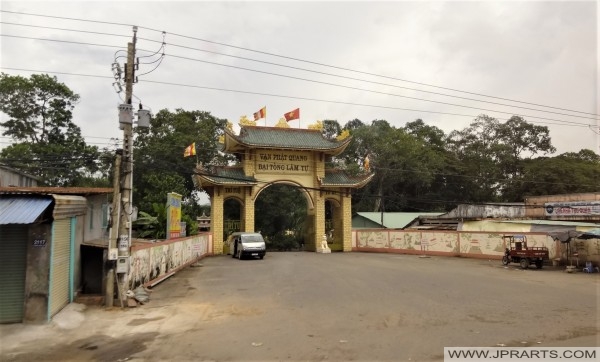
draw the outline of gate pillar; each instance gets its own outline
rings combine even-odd
[[[320,248],[323,236],[326,232],[325,227],[325,199],[321,193],[322,192],[316,191],[314,197],[314,218],[313,216],[314,224],[314,233],[312,236],[312,241],[315,247],[315,251]]]
[[[243,222],[242,229],[246,232],[255,232],[255,215],[254,200],[251,195],[250,188],[249,190],[245,190],[244,194],[243,213],[242,218]]]
[[[341,226],[340,232],[342,239],[342,249],[344,252],[352,250],[352,223],[351,200],[351,196],[341,196],[341,207],[339,208],[340,212]],[[335,231],[337,232],[337,228]]]
[[[211,198],[211,226],[213,237],[213,254],[217,255],[223,253],[223,249],[224,239],[223,241],[224,226],[223,219],[224,205],[223,188],[219,186],[215,188]]]

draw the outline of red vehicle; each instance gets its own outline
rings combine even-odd
[[[506,235],[502,237],[508,243],[502,260],[503,265],[507,265],[512,262],[520,264],[521,268],[528,269],[530,264],[535,264],[537,269],[542,269],[544,261],[549,260],[549,252],[547,247],[528,247],[527,243],[527,239],[525,235]]]

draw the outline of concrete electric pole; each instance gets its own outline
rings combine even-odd
[[[119,125],[123,132],[123,141],[122,156],[118,157],[121,165],[118,177],[118,187],[113,196],[117,202],[113,202],[113,223],[109,239],[109,260],[116,260],[117,288],[118,298],[123,306],[125,298],[125,293],[128,282],[127,278],[128,272],[131,241],[131,227],[133,210],[132,195],[133,151],[133,109],[132,102],[136,63],[135,59],[137,26],[133,26],[133,41],[127,44],[127,62],[125,66],[125,103],[119,106]],[[114,290],[112,276],[108,276],[106,294],[112,293],[104,305],[112,306],[112,297]],[[112,255],[115,249],[117,249],[117,255]],[[109,275],[112,270],[109,266]]]

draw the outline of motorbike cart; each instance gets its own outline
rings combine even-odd
[[[531,264],[535,264],[536,268],[539,269],[543,268],[544,261],[549,260],[549,252],[547,247],[529,247],[527,244],[527,239],[525,235],[506,235],[502,237],[505,241],[507,246],[502,260],[503,265],[507,265],[510,263],[519,263],[522,269],[528,269]]]

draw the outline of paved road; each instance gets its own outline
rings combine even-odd
[[[143,361],[232,361],[249,360],[258,361],[385,360],[406,361],[443,360],[443,346],[600,346],[599,306],[600,274],[569,274],[551,268],[520,270],[517,265],[506,268],[496,261],[438,257],[427,258],[390,254],[344,253],[322,254],[300,252],[296,253],[270,253],[262,260],[238,260],[223,256],[203,259],[201,267],[188,268],[155,287],[148,304],[127,310],[94,308],[78,311],[79,305],[71,305],[46,326],[0,325],[2,336],[1,361],[60,360]]]

